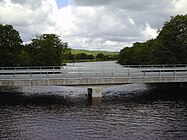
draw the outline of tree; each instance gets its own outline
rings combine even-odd
[[[100,53],[96,55],[96,59],[99,60],[106,60],[106,56],[102,53]]]
[[[0,66],[19,66],[20,64],[19,59],[20,61],[20,55],[22,51],[22,41],[18,31],[13,28],[13,26],[9,25],[4,25],[0,24]]]
[[[68,60],[68,58],[74,58],[74,56],[72,56],[71,52],[71,48],[68,47],[68,43],[64,42],[66,43],[62,42],[62,48],[61,46],[62,51],[61,49],[62,53],[61,65],[63,63],[64,63],[65,60]]]
[[[122,49],[119,54],[118,58],[118,62],[121,64],[126,64],[131,65],[129,64],[134,64],[133,60],[133,56],[132,52],[133,54],[132,48],[126,47]]]
[[[87,54],[83,53],[80,53],[76,54],[76,59],[79,60],[83,59],[87,59]]]
[[[92,55],[87,55],[87,59],[92,60],[94,60],[94,55],[90,54]]]
[[[64,60],[70,61],[74,62],[75,60],[75,56],[76,55],[72,54],[70,47],[65,54]]]
[[[62,65],[63,62],[65,58],[65,55],[68,50],[68,44],[61,41],[61,39],[55,34],[44,34],[42,35],[37,36],[33,39],[32,39],[31,43],[27,45],[26,51],[30,53],[31,63],[31,65],[50,66],[58,65]]]
[[[31,61],[30,54],[27,50],[26,52],[26,45],[22,45],[21,52],[19,56],[19,61],[18,59],[19,63],[19,66],[31,66]]]
[[[149,40],[145,42],[141,43],[134,43],[132,47],[130,48],[125,48],[121,50],[118,58],[118,62],[122,64],[168,64],[183,63],[187,63],[187,15],[178,15],[174,17],[171,17],[171,20],[165,23],[163,27],[160,31],[156,39]]]
[[[157,38],[158,42],[157,50],[158,49],[160,50],[164,53],[159,54],[160,56],[161,57],[165,59],[165,63],[187,63],[187,15],[178,15],[174,17],[171,17],[171,19],[169,22],[165,22],[165,23]]]

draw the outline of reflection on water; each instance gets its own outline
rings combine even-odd
[[[42,140],[77,139],[85,140],[92,139],[162,139],[187,139],[187,125],[186,121],[187,117],[187,101],[181,99],[176,101],[164,100],[147,101],[145,100],[122,103],[102,102],[93,101],[93,105],[72,105],[48,104],[38,105],[34,104],[16,105],[0,105],[0,139],[4,140],[8,140],[12,139],[17,140],[21,139],[28,140],[30,139],[35,140]]]

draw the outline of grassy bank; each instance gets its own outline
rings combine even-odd
[[[87,50],[77,49],[73,49],[71,50],[72,54],[75,54],[84,53],[88,55],[94,55],[95,56],[99,54],[99,53],[103,53],[105,55],[118,55],[119,53],[120,52],[116,52],[102,51],[93,51]]]

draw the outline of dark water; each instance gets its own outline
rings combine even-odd
[[[83,140],[96,139],[100,140],[101,139],[121,140],[126,139],[156,139],[160,140],[165,139],[180,139],[184,140],[187,139],[187,102],[185,99],[169,100],[155,99],[157,100],[148,100],[126,101],[118,103],[111,102],[102,102],[98,99],[94,99],[91,104],[45,104],[16,104],[12,105],[8,104],[0,104],[0,140],[59,140],[66,140],[79,139]]]
[[[88,101],[87,96],[87,90],[82,88],[62,87],[14,87],[0,87],[0,140],[87,140],[91,139],[95,140],[147,140],[145,139],[152,140],[187,140],[187,85],[174,84],[144,85],[132,84],[134,85],[124,85],[112,87],[108,87],[104,90],[102,99],[93,99],[92,101]],[[103,63],[106,64],[96,63],[76,63],[75,65],[78,69],[90,64],[94,69],[93,65],[105,67],[109,68],[109,66],[118,70],[122,68],[113,62]],[[184,89],[180,87],[184,85]]]

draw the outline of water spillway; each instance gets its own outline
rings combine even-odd
[[[1,87],[0,90],[0,95],[1,99],[3,102],[7,102],[18,103],[18,104],[23,103],[46,103],[58,103],[81,102],[87,100],[87,93],[86,89],[69,87],[59,86],[24,86],[20,87]]]
[[[137,100],[148,99],[148,100],[152,98],[156,99],[165,98],[171,98],[175,99],[179,97],[185,97],[186,99],[187,94],[185,94],[187,90],[185,87],[187,87],[186,84],[172,84],[167,85],[165,84],[148,85],[146,84],[127,84],[125,85],[105,85],[107,86],[100,85],[92,87],[77,87],[55,86],[22,86],[0,87],[0,103],[18,103],[16,104],[25,103],[53,103],[58,104],[58,103],[62,104],[71,103],[75,104],[92,102],[93,100],[92,99],[96,98],[103,102],[117,102],[121,101],[123,102]]]
[[[105,89],[102,93],[103,99],[101,100],[108,101],[121,101],[134,100],[139,99],[146,96],[146,95],[150,94],[151,88],[150,86],[143,84],[129,84],[125,85],[115,86]]]
[[[97,87],[91,88],[75,87],[55,86],[31,86],[11,87],[1,87],[0,90],[0,99],[4,102],[10,102],[23,103],[28,102],[26,103],[32,102],[41,103],[45,101],[46,102],[62,103],[67,102],[75,102],[73,103],[84,102],[90,100],[90,98],[99,98],[103,101],[122,100],[127,100],[134,99],[143,95],[148,94],[149,88],[148,86],[140,84],[138,85],[129,84],[127,85],[114,86],[106,87]],[[90,89],[92,93],[89,96],[89,92],[88,89]]]

